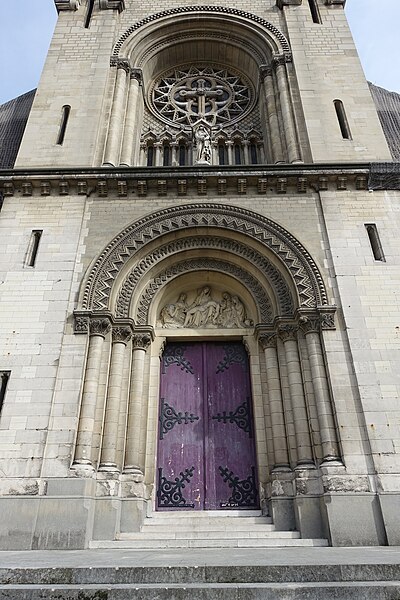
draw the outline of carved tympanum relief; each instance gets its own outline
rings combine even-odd
[[[160,310],[159,326],[166,328],[248,328],[253,326],[253,321],[248,318],[245,306],[237,295],[232,295],[226,291],[222,292],[222,297],[219,301],[214,299],[212,289],[209,285],[202,288],[198,289],[192,302],[188,302],[188,293],[182,292],[175,303],[168,303]]]

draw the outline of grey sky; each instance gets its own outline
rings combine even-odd
[[[53,0],[0,0],[0,21],[2,28],[0,39],[0,104],[28,91],[37,86],[57,16]],[[347,0],[346,11],[367,78],[374,83],[390,90],[400,92],[400,73],[398,53],[398,29],[400,21],[400,0]]]

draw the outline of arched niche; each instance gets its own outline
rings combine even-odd
[[[111,60],[110,84],[113,94],[103,156],[103,165],[178,166],[181,162],[176,150],[180,131],[175,129],[177,123],[163,119],[167,113],[154,107],[152,91],[157,80],[171,70],[210,66],[216,69],[226,69],[229,74],[242,78],[250,99],[248,110],[244,111],[242,127],[246,134],[253,129],[257,132],[257,153],[250,154],[247,149],[248,139],[241,150],[243,164],[270,162],[301,162],[300,147],[290,92],[287,66],[291,61],[290,47],[284,35],[269,22],[251,13],[217,6],[189,6],[157,13],[131,26],[123,35],[115,46]],[[174,133],[166,164],[163,152],[165,133],[162,125]],[[146,123],[143,135],[154,128],[155,143],[151,142],[151,158],[148,153],[149,139],[140,138],[144,118]],[[221,164],[216,148],[210,159],[210,164]],[[235,164],[235,157],[229,153],[226,164]],[[194,123],[185,123],[189,131]],[[267,115],[267,119],[259,117],[263,114]]]

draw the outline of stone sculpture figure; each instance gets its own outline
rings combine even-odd
[[[160,310],[160,325],[164,328],[245,328],[253,326],[253,322],[247,318],[245,307],[237,295],[232,296],[228,291],[223,292],[221,301],[218,302],[213,299],[210,286],[205,286],[198,290],[194,301],[190,304],[187,303],[187,293],[180,293],[178,300],[174,303],[167,304]]]
[[[184,323],[184,327],[198,327],[205,326],[209,323],[216,325],[220,307],[218,303],[213,300],[211,296],[211,287],[206,286],[198,291],[198,295],[193,303],[187,311]]]
[[[195,131],[196,149],[196,164],[211,164],[211,139],[209,133],[204,125],[200,125]]]

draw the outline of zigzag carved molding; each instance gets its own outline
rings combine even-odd
[[[293,300],[288,286],[278,269],[265,257],[254,249],[235,240],[219,237],[197,237],[191,236],[170,242],[157,248],[146,256],[135,265],[124,282],[118,295],[116,306],[116,317],[128,318],[130,314],[130,304],[134,288],[150,269],[169,256],[189,250],[208,249],[228,251],[236,256],[240,256],[259,268],[269,282],[274,292],[277,305],[277,313],[282,316],[289,316],[293,314],[294,306]],[[266,294],[264,290],[261,296],[254,292],[253,294],[259,306],[260,314],[263,312],[261,307]],[[242,282],[246,272],[241,268],[242,274],[238,277]],[[263,323],[266,316],[264,314]]]
[[[308,252],[297,239],[282,227],[267,218],[242,208],[208,203],[170,207],[147,216],[132,224],[115,237],[98,258],[91,270],[85,285],[82,302],[82,309],[101,310],[109,308],[109,300],[113,284],[121,268],[137,251],[148,243],[170,232],[203,227],[225,229],[236,232],[240,232],[258,241],[276,255],[290,273],[297,289],[300,307],[311,308],[328,304],[326,290],[318,268]]]

